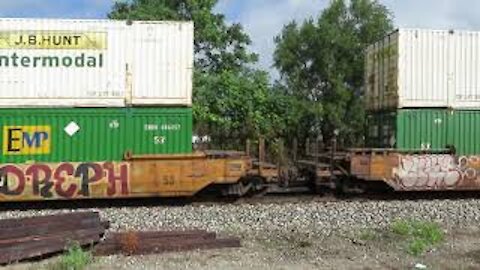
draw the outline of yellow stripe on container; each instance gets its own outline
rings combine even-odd
[[[18,31],[14,32],[8,31],[6,32],[0,32],[0,49],[56,49],[83,50],[87,49],[98,50],[102,50],[107,48],[107,34],[104,32],[82,32],[60,31]]]

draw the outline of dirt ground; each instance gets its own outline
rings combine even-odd
[[[445,241],[438,246],[421,256],[417,257],[408,254],[402,243],[396,239],[383,235],[382,230],[370,230],[360,229],[349,232],[340,233],[309,235],[298,233],[292,233],[288,235],[277,235],[270,233],[273,237],[242,237],[243,247],[238,249],[215,250],[132,257],[116,256],[100,258],[96,258],[93,264],[89,265],[87,269],[258,269],[414,269],[417,263],[423,264],[429,269],[480,269],[480,228],[459,228],[446,231]],[[9,269],[52,269],[51,265],[59,258],[53,258],[40,262],[26,263],[5,267]]]

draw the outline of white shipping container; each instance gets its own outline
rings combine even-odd
[[[0,19],[0,107],[56,106],[97,107],[102,106],[111,107],[151,105],[173,105],[190,106],[192,95],[193,50],[193,22],[155,22],[99,20],[16,19]]]
[[[410,108],[437,107],[463,109],[469,109],[480,108],[480,33],[469,31],[411,29],[400,29],[387,36],[367,49],[365,85],[367,109],[372,110],[384,110],[402,108]]]

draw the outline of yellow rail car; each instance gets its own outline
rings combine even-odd
[[[239,152],[217,152],[212,151],[189,154],[169,155],[137,155],[126,154],[123,162],[80,162],[5,164],[0,166],[0,201],[30,201],[53,200],[127,198],[192,196],[209,186],[216,185],[222,185],[227,188],[234,187],[254,176],[258,177],[258,171],[253,170],[252,161],[246,154]]]
[[[351,175],[356,178],[365,180],[371,182],[384,182],[397,191],[426,191],[435,190],[439,191],[458,190],[480,190],[480,156],[464,156],[445,153],[427,154],[422,153],[418,154],[406,153],[377,149],[379,150],[361,151],[352,151],[350,159],[351,165]]]

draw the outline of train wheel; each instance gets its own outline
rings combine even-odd
[[[364,182],[357,179],[345,178],[335,179],[335,192],[337,195],[358,194],[362,194],[366,192],[367,188]]]
[[[229,185],[221,189],[222,195],[225,197],[237,197],[237,198],[245,196],[250,190],[251,189],[251,185],[247,182],[243,181],[237,182],[239,183]]]
[[[265,179],[261,177],[254,177],[248,180],[251,185],[251,188],[248,193],[247,196],[254,197],[260,197],[264,195],[268,192],[268,187],[265,182]]]

